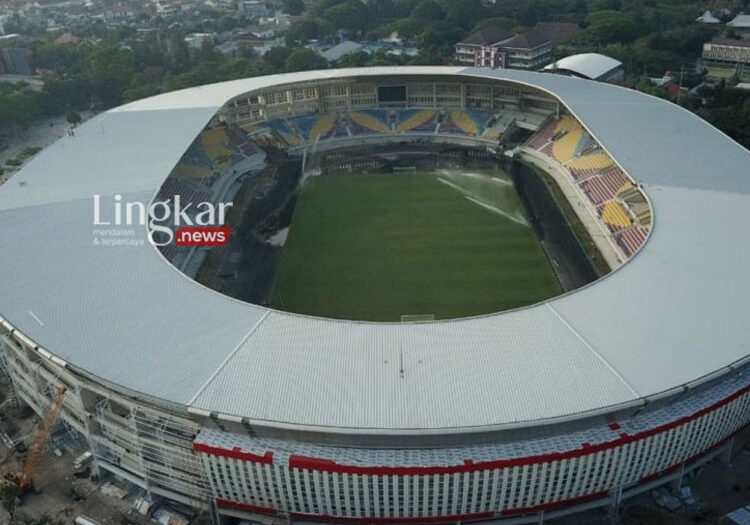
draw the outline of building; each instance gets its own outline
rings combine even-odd
[[[503,41],[510,39],[513,35],[509,32],[497,27],[489,27],[469,35],[466,39],[456,45],[456,61],[460,64],[466,66],[475,66],[492,67],[488,65],[494,63],[498,44]]]
[[[722,21],[712,14],[710,10],[706,10],[702,15],[696,18],[696,22],[708,24],[718,24]]]
[[[328,61],[333,63],[349,55],[356,53],[364,48],[363,44],[348,40],[331,47],[319,53]]]
[[[711,76],[731,77],[737,75],[741,80],[745,81],[750,80],[750,39],[732,39],[717,37],[703,45],[702,57],[705,65]]]
[[[666,101],[620,87],[571,77],[522,71],[448,67],[385,67],[289,73],[202,86],[139,100],[97,115],[38,155],[0,189],[0,222],[15,225],[0,232],[0,365],[10,375],[17,397],[41,415],[61,386],[65,388],[62,418],[88,440],[96,473],[125,479],[153,499],[164,498],[210,512],[220,524],[239,519],[272,524],[295,522],[462,522],[484,520],[530,523],[597,506],[616,506],[626,498],[672,481],[731,448],[733,435],[750,424],[750,369],[746,317],[750,281],[746,277],[750,246],[749,152],[704,121]],[[336,149],[343,144],[408,142],[471,145],[486,151],[486,140],[477,133],[418,131],[414,114],[471,116],[466,108],[476,108],[533,133],[517,152],[573,192],[617,192],[623,201],[639,195],[639,216],[659,216],[658,231],[643,233],[634,251],[619,249],[618,270],[592,284],[532,306],[481,317],[421,323],[371,323],[295,315],[236,300],[198,284],[181,273],[147,241],[147,228],[135,228],[130,245],[92,245],[92,195],[119,195],[124,202],[151,202],[188,146],[203,133],[216,132],[211,143],[226,157],[221,135],[231,126],[279,136],[292,133],[289,120],[332,128],[332,113],[369,112],[370,133],[303,142],[291,135],[287,155],[303,158],[309,147]],[[396,130],[373,121],[384,108],[404,112],[416,131]],[[595,235],[602,243],[639,231],[640,223]],[[585,186],[594,177],[611,177],[609,188]],[[103,208],[103,221],[114,221],[115,209]],[[592,204],[576,213],[598,213]],[[597,152],[580,164],[582,151]],[[732,257],[716,257],[731,245]],[[237,143],[258,151],[242,136]]]
[[[267,17],[269,15],[269,11],[266,5],[266,2],[262,0],[241,0],[239,3],[239,9],[243,14],[249,18],[254,19]]]
[[[535,70],[550,62],[552,58],[552,43],[549,38],[538,29],[532,29],[522,34],[512,36],[498,28],[484,30],[473,34],[463,41],[456,44],[456,61],[463,65],[472,65],[478,67],[524,69]]]
[[[505,67],[519,69],[536,70],[549,63],[552,59],[552,44],[548,37],[540,31],[536,29],[532,29],[503,42],[501,42],[500,47],[505,56],[505,65],[500,67]]]
[[[192,33],[185,36],[184,40],[187,45],[188,49],[192,52],[196,52],[201,50],[205,43],[213,46],[214,42],[214,35],[211,33]]]
[[[4,64],[4,70],[9,74],[26,76],[30,76],[33,72],[29,63],[29,54],[27,48],[11,47],[0,49],[0,58]]]
[[[558,60],[546,66],[543,71],[546,71],[577,76],[583,78],[605,82],[621,82],[624,77],[624,65],[619,61],[607,56],[595,53],[586,53],[568,56]]]
[[[743,33],[750,32],[750,14],[741,13],[727,23],[727,26],[738,30]]]

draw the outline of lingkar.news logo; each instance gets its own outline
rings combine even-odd
[[[141,201],[124,201],[120,194],[111,197],[93,196],[93,225],[98,228],[94,230],[94,244],[127,244],[136,245],[142,239],[126,239],[130,242],[112,242],[111,237],[136,237],[136,230],[127,228],[148,225],[148,241],[155,246],[166,246],[173,242],[179,246],[221,246],[227,244],[232,228],[224,226],[227,214],[233,203],[219,203],[203,202],[182,204],[180,194],[168,200],[151,202],[148,206]],[[108,237],[108,242],[101,241],[98,237]]]

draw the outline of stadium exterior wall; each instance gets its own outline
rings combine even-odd
[[[548,435],[519,437],[514,441],[462,447],[400,449],[329,446],[309,443],[310,436],[297,440],[282,440],[241,431],[241,421],[197,416],[182,408],[114,389],[76,372],[65,363],[43,353],[18,332],[0,335],[3,359],[19,397],[41,415],[58,383],[67,386],[63,417],[88,440],[100,471],[107,471],[139,485],[151,495],[164,497],[204,510],[214,508],[217,516],[265,514],[286,519],[377,522],[449,522],[518,516],[599,501],[611,502],[628,490],[663,477],[714,450],[750,422],[750,376],[746,365],[699,389],[623,418],[574,430],[547,429]]]

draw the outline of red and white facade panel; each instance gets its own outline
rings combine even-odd
[[[203,430],[194,443],[218,507],[243,510],[253,513],[280,514],[302,519],[377,521],[449,521],[497,517],[562,507],[599,498],[612,492],[655,479],[719,445],[750,422],[750,374],[737,374],[714,387],[660,408],[584,430],[549,437],[470,447],[423,449],[376,449],[331,447],[249,437],[216,430]]]

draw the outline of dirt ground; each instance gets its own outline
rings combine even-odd
[[[8,139],[6,147],[0,151],[0,166],[6,167],[6,173],[0,176],[0,185],[12,176],[13,170],[7,170],[8,166],[5,166],[6,161],[14,158],[29,147],[38,147],[43,148],[51,144],[65,135],[72,126],[66,121],[66,117],[62,115],[43,120],[30,127],[24,131],[13,136]],[[83,121],[93,116],[93,112],[85,112],[81,114]]]

